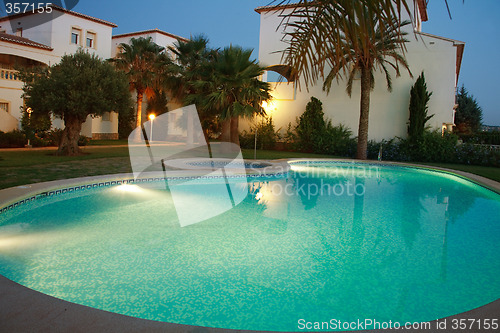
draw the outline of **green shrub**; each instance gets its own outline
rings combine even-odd
[[[455,160],[456,156],[456,149],[458,138],[456,135],[448,133],[443,134],[438,130],[434,131],[425,131],[422,137],[414,142],[408,139],[401,140],[400,146],[400,150],[409,156],[409,161],[428,162],[451,162]]]
[[[118,129],[119,139],[128,139],[128,137],[135,127],[135,110],[131,107],[127,112],[123,112],[119,113],[118,118]]]
[[[255,134],[257,131],[257,149],[274,149],[277,141],[280,139],[279,134],[276,130],[271,116],[268,118],[263,118],[259,123],[252,125],[249,132],[243,131],[240,135],[240,144],[241,148],[253,149],[255,145]]]
[[[0,131],[0,148],[20,148],[24,147],[26,143],[27,143],[25,134],[18,130],[13,130],[15,131],[7,132],[7,133]]]
[[[480,145],[468,143],[464,143],[457,146],[456,151],[456,163],[475,165],[493,166],[500,167],[500,151],[491,148],[487,146]]]
[[[294,146],[297,141],[297,135],[294,126],[293,128],[291,123],[289,123],[285,132],[282,138],[284,143],[290,146]]]
[[[50,146],[50,144],[47,140],[42,137],[34,136],[30,141],[32,147],[45,147]]]
[[[500,131],[495,131],[491,132],[480,132],[473,134],[459,134],[460,139],[465,143],[487,144],[492,145],[500,145]]]
[[[23,133],[25,133],[26,137],[31,140],[31,144],[34,146],[33,142],[40,142],[39,138],[43,137],[46,132],[50,130],[52,123],[50,115],[46,113],[40,113],[32,112],[28,113],[28,109],[23,109],[21,117],[21,125]]]
[[[54,129],[46,133],[45,140],[46,140],[49,146],[59,146],[60,142],[61,142],[63,130],[61,129]]]
[[[81,135],[80,136],[78,141],[78,145],[81,146],[87,146],[90,140],[91,139],[85,136]]]
[[[409,161],[410,159],[406,150],[401,150],[407,147],[401,146],[399,137],[388,141],[384,140],[378,142],[371,140],[368,143],[368,147],[367,151],[368,159],[378,159],[380,149],[382,153],[381,160],[397,161]]]
[[[311,101],[307,104],[305,112],[297,119],[297,125],[296,129],[297,137],[297,145],[298,149],[304,152],[309,152],[320,153],[325,151],[325,140],[326,124],[322,107],[322,103],[316,97],[311,97]]]
[[[426,131],[421,139],[417,143],[413,143],[408,139],[395,138],[389,141],[384,140],[380,142],[370,141],[368,144],[368,159],[377,159],[380,147],[382,146],[382,160],[409,162],[426,162],[449,163],[455,163],[488,166],[500,166],[500,151],[491,148],[483,145],[469,143],[457,144],[457,136],[450,134],[441,135],[440,131]]]
[[[351,137],[352,132],[349,128],[342,124],[337,125],[333,126],[330,120],[326,122],[326,126],[324,136],[324,147],[322,152],[338,156],[349,157],[354,157],[356,150],[356,140]]]

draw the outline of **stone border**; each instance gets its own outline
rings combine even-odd
[[[255,331],[212,328],[178,324],[153,321],[113,313],[65,301],[33,290],[23,286],[0,275],[0,332],[150,332],[246,332],[250,333]],[[35,195],[44,192],[57,191],[68,187],[68,183],[80,186],[91,184],[97,184],[116,181],[134,178],[129,174],[119,174],[108,176],[89,177],[35,184],[0,190],[0,207],[9,202],[14,202],[20,198],[31,198]],[[500,319],[500,299],[488,304],[466,312],[431,322],[433,329],[428,332],[435,332],[437,323],[447,319],[447,329],[440,329],[439,332],[449,333],[464,332],[470,332],[471,330],[459,330],[451,328],[451,320],[456,319],[474,320],[491,319]],[[388,162],[365,161],[369,164],[400,166],[444,172],[465,178],[500,194],[500,183],[475,175],[466,172],[422,165]],[[351,162],[364,163],[358,160],[332,159],[285,159],[275,161],[279,163],[307,161]],[[386,332],[401,332],[401,330],[389,329],[383,330],[366,330],[361,332],[373,333]],[[403,330],[414,333],[426,331],[418,329]],[[191,178],[196,176],[182,173],[182,177]],[[473,330],[477,332],[496,332],[492,330]],[[152,178],[148,177],[146,181]]]

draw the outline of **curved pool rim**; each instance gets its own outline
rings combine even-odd
[[[152,332],[257,332],[248,330],[223,329],[154,321],[128,316],[73,303],[44,294],[21,285],[0,275],[0,323],[9,331],[53,330],[64,331],[78,331],[82,329],[98,331],[111,330],[125,332],[147,331]],[[290,164],[308,162],[333,162],[352,163],[368,165],[390,166],[425,170],[454,175],[482,186],[500,195],[500,183],[484,177],[461,171],[426,165],[379,161],[364,161],[347,159],[309,158],[291,158],[263,162],[273,164],[272,167],[249,171],[245,177],[282,176],[290,170]],[[132,174],[112,174],[100,176],[77,178],[24,185],[0,190],[0,210],[14,204],[26,199],[35,197],[40,194],[46,195],[50,192],[56,193],[73,186],[91,186],[95,187],[119,185],[118,181],[129,181],[134,178]],[[451,316],[432,321],[433,324],[439,321],[447,320],[449,329],[452,319],[497,319],[500,312],[500,298],[492,302],[477,308]],[[168,174],[168,178],[196,178],[200,176],[200,171],[178,171]],[[164,173],[148,173],[147,177],[140,177],[140,182],[164,180]],[[394,330],[366,330],[360,332],[388,332]],[[421,330],[409,329],[405,332],[420,332]],[[439,332],[456,332],[450,329]]]

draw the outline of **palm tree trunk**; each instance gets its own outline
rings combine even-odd
[[[231,118],[226,118],[228,119],[223,120],[222,125],[220,140],[224,142],[230,142],[231,140]]]
[[[370,104],[371,82],[371,77],[369,68],[362,67],[361,72],[361,90],[360,111],[360,115],[358,133],[357,153],[356,156],[357,159],[367,159],[368,128],[369,122],[369,108]]]
[[[137,91],[137,105],[136,124],[136,128],[140,128],[142,125],[142,108],[143,96],[143,92],[141,91]]]
[[[240,145],[239,138],[239,118],[237,115],[236,117],[232,117],[230,121],[230,122],[231,142],[239,146]]]

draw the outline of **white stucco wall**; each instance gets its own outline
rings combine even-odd
[[[392,93],[387,92],[385,77],[380,71],[376,72],[375,79],[375,89],[371,92],[369,138],[377,140],[388,139],[398,136],[406,136],[409,113],[408,108],[409,104],[410,88],[423,70],[425,73],[428,90],[433,92],[429,105],[429,114],[434,114],[433,118],[427,123],[434,128],[441,128],[443,123],[453,123],[453,113],[456,73],[456,48],[453,41],[418,35],[411,32],[412,27],[408,26],[410,33],[406,38],[411,41],[407,44],[406,57],[413,75],[413,79],[406,70],[401,68],[401,76],[396,78],[395,72],[392,73],[393,83],[393,89]],[[311,96],[318,98],[323,102],[323,107],[326,117],[331,119],[334,124],[342,123],[350,128],[356,137],[358,129],[360,96],[360,80],[355,80],[351,99],[346,92],[346,82],[333,83],[330,93],[326,94],[321,88],[322,80],[317,85],[306,90],[305,85],[301,83],[302,90],[298,90],[294,85],[286,83],[273,83],[275,100],[267,110],[274,120],[276,127],[285,129],[290,121],[294,126],[296,118],[302,114]],[[282,19],[276,11],[261,12],[259,56],[259,63],[264,66],[276,65],[282,63],[281,54],[274,51],[284,50],[287,46],[282,40],[283,29],[276,30]]]
[[[2,125],[2,131],[10,131],[19,128],[19,121],[21,117],[21,106],[23,105],[23,101],[21,97],[23,83],[18,80],[13,80],[2,78],[0,76],[0,99],[8,101],[10,103],[9,114],[17,120],[16,124],[10,120],[7,125],[5,121]],[[7,55],[22,58],[32,59],[44,64],[48,64],[58,62],[60,58],[52,54],[50,50],[41,49],[4,41],[0,41],[0,55]]]
[[[95,54],[104,59],[107,59],[111,57],[111,45],[112,27],[110,26],[83,18],[68,14],[58,16],[52,21],[51,43],[50,47],[54,48],[54,53],[61,55],[75,53],[80,47],[89,52]],[[71,34],[73,26],[81,30],[81,37],[78,45],[72,44],[71,41]],[[90,48],[86,46],[86,37],[88,32],[95,33],[94,47]]]
[[[22,37],[24,37],[45,45],[51,46],[52,19],[48,20],[46,16],[53,17],[53,14],[45,14],[41,15],[28,15],[20,17],[14,17],[9,20],[7,20],[0,22],[0,28],[5,29],[8,34],[16,35],[16,30],[19,28],[23,29],[22,33]]]
[[[15,122],[9,121],[7,125],[6,123],[2,124],[2,131],[10,131],[14,129],[19,128],[19,123],[21,116],[21,109],[23,102],[20,97],[22,93],[22,82],[18,81],[4,80],[0,79],[0,100],[3,103],[9,103],[9,110],[8,114],[12,117],[14,117],[17,121],[15,128],[12,128]],[[0,110],[1,114],[6,112]],[[8,116],[3,118],[8,119]]]
[[[44,22],[40,15],[28,15],[13,19],[15,29],[13,30],[9,21],[0,21],[0,28],[5,29],[7,33],[15,35],[16,28],[23,28],[22,37],[50,46],[54,50],[47,50],[9,42],[0,41],[0,55],[4,54],[36,60],[47,65],[58,63],[63,55],[75,53],[81,47],[85,50],[106,60],[111,57],[111,48],[112,26],[89,19],[68,13],[64,13],[55,10],[50,21]],[[21,116],[20,108],[23,104],[22,97],[22,82],[0,79],[0,98],[10,102],[10,115],[19,120]],[[118,118],[115,113],[108,121],[103,121],[100,117],[93,119],[89,118],[83,127],[82,134],[91,137],[93,133],[118,133]],[[76,45],[71,43],[71,36],[72,28],[77,28],[81,30],[80,43]],[[89,32],[94,34],[94,47],[90,48],[86,47],[86,37]],[[58,128],[64,127],[63,121],[54,118],[53,127]]]

